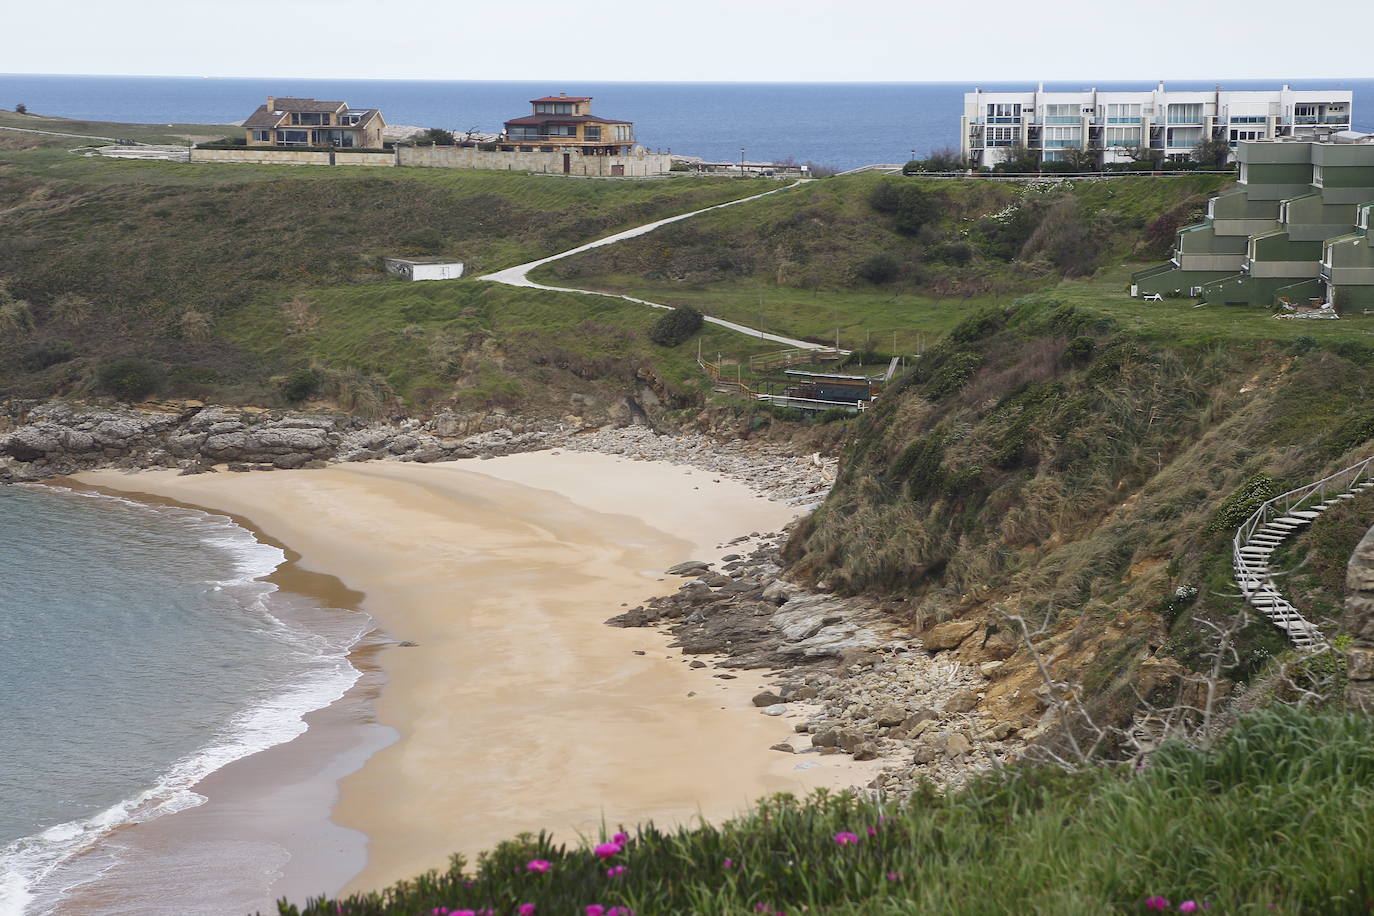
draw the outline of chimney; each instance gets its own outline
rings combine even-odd
[[[566,92],[560,92],[559,97],[561,98],[565,98],[567,97]]]
[[[275,104],[276,100],[275,97],[269,96],[266,100],[266,107],[269,112],[276,110]]]

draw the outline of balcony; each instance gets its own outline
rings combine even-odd
[[[1056,116],[1044,118],[1044,123],[1049,124],[1079,124],[1083,119],[1078,116]]]
[[[1292,120],[1293,124],[1314,125],[1342,125],[1349,124],[1351,117],[1347,114],[1336,114],[1338,115],[1315,116],[1294,116]]]

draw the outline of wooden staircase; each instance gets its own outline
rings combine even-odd
[[[1269,563],[1273,553],[1293,534],[1312,524],[1325,510],[1374,486],[1374,456],[1318,481],[1267,500],[1239,527],[1233,540],[1233,567],[1237,583],[1246,601],[1277,625],[1299,649],[1313,651],[1328,648],[1328,643],[1318,628],[1302,616],[1278,589]]]

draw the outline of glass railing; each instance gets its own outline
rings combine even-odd
[[[1054,116],[1044,118],[1044,123],[1049,124],[1077,124],[1081,122],[1083,118],[1076,116]]]
[[[1110,117],[1105,119],[1107,124],[1138,124],[1142,121],[1141,117]]]
[[[1081,140],[1047,140],[1043,143],[1045,148],[1074,148],[1082,146]]]
[[[1018,117],[989,117],[985,119],[985,123],[992,124],[1020,124],[1022,121],[1021,117],[1017,116]]]

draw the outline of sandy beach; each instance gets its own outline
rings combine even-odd
[[[178,476],[173,472],[86,472],[76,478],[85,485],[228,512],[290,548],[301,570],[330,576],[364,596],[360,604],[393,642],[373,654],[381,674],[374,719],[398,737],[341,780],[332,821],[366,836],[366,867],[348,880],[347,890],[372,889],[478,851],[521,831],[551,830],[563,842],[596,835],[601,828],[652,819],[661,824],[728,817],[763,794],[860,783],[871,766],[840,757],[802,759],[767,749],[791,733],[793,721],[761,715],[749,700],[766,683],[763,671],[720,680],[714,668],[692,669],[657,630],[607,628],[605,618],[681,583],[661,571],[685,559],[717,560],[729,538],[781,527],[796,510],[756,496],[741,483],[690,468],[598,454],[543,452],[445,464],[363,463],[306,471]],[[319,892],[339,890],[338,866],[319,869]],[[291,872],[290,893],[310,884],[300,862]],[[310,836],[302,836],[291,857],[310,847]]]

